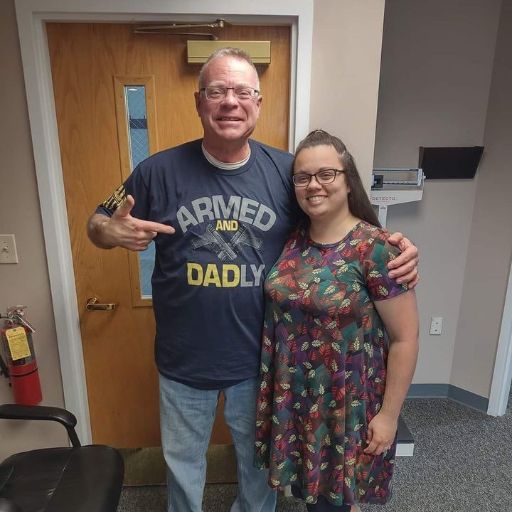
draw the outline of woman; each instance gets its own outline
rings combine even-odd
[[[398,252],[388,244],[364,189],[352,157],[340,140],[324,131],[316,129],[298,145],[293,167],[293,180],[298,203],[309,219],[288,241],[280,258],[268,275],[265,284],[267,303],[263,341],[261,390],[258,399],[256,449],[256,464],[261,467],[270,467],[270,485],[275,488],[291,485],[294,495],[304,498],[309,511],[358,511],[356,503],[385,503],[390,495],[389,483],[393,472],[398,416],[413,375],[418,351],[418,316],[414,292],[405,285],[399,285],[388,276],[387,264]]]

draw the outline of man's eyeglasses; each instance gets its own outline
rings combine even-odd
[[[335,181],[337,175],[345,172],[344,170],[334,169],[323,169],[313,174],[303,173],[297,173],[292,175],[292,181],[296,187],[305,187],[309,185],[314,176],[319,184],[327,184],[331,183]]]
[[[198,92],[204,92],[206,99],[212,101],[220,101],[226,98],[228,90],[232,90],[237,99],[241,101],[246,101],[251,100],[257,97],[260,91],[256,89],[249,87],[242,86],[238,87],[231,87],[211,86],[207,86],[209,87],[200,88]]]

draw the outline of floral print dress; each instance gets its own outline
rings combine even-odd
[[[309,239],[304,229],[298,230],[287,243],[280,258],[266,278],[265,291],[267,304],[264,325],[261,370],[261,387],[257,404],[256,449],[256,466],[270,468],[269,484],[275,488],[291,485],[298,487],[307,503],[316,503],[319,494],[335,505],[358,503],[385,503],[390,495],[390,482],[393,472],[396,443],[379,457],[362,453],[367,444],[367,426],[380,409],[385,389],[388,340],[382,321],[374,306],[374,301],[392,298],[406,291],[406,285],[398,285],[388,276],[387,263],[399,252],[385,241],[387,237],[383,230],[361,221],[338,244],[320,245]]]

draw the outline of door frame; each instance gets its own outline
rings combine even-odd
[[[291,25],[291,77],[289,141],[290,151],[309,130],[309,121],[313,20],[314,9],[313,0],[258,0],[240,0],[235,3],[228,0],[197,0],[193,2],[186,0],[125,0],[121,2],[114,0],[15,0],[16,12],[40,204],[56,330],[65,405],[78,418],[77,431],[84,445],[92,442],[80,327],[62,171],[48,47],[45,22],[141,22],[175,20],[201,21],[224,16],[235,22],[267,25],[284,22]]]
[[[497,350],[493,374],[487,413],[493,416],[501,416],[505,414],[510,394],[512,377],[512,261],[511,263],[507,289],[503,311]]]

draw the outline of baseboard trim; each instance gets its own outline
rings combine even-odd
[[[450,384],[411,384],[407,397],[408,399],[421,398],[447,398],[460,404],[482,412],[487,413],[489,399]]]

